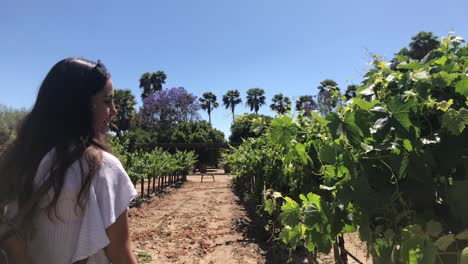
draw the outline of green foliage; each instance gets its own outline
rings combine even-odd
[[[338,235],[356,230],[366,242],[375,263],[453,263],[459,258],[462,263],[467,261],[468,207],[465,201],[468,184],[468,147],[466,77],[468,70],[468,54],[466,46],[461,45],[461,38],[448,36],[420,62],[413,61],[408,63],[403,54],[390,64],[377,56],[362,85],[357,88],[357,96],[345,106],[340,107],[323,118],[312,111],[312,118],[281,116],[273,120],[260,137],[247,139],[227,156],[238,179],[254,178],[256,187],[246,190],[262,197],[265,212],[283,225],[277,238],[293,249],[301,245],[310,251],[329,252]]]
[[[164,71],[157,71],[152,73],[148,72],[143,73],[139,80],[140,85],[139,86],[142,90],[141,98],[143,99],[147,97],[149,94],[162,90],[162,84],[164,84],[167,77]]]
[[[168,138],[160,138],[160,142],[181,143],[179,142],[190,143],[224,143],[224,133],[214,128],[208,123],[205,121],[201,121],[199,122],[184,122],[180,124],[171,131],[165,136]]]
[[[24,109],[12,109],[0,104],[0,152],[2,152],[3,148],[16,136],[16,132],[17,128],[20,124],[22,119],[26,116],[28,112]]]
[[[122,140],[127,142],[129,152],[132,152],[141,149],[147,150],[151,149],[153,145],[160,137],[157,131],[153,129],[146,129],[135,127],[124,132],[122,136]]]
[[[134,128],[129,130],[124,133],[121,139],[126,142],[129,151],[132,152],[139,150],[150,151],[155,147],[157,143],[225,143],[224,133],[212,127],[208,122],[204,121],[197,122],[191,121],[193,122],[182,122],[170,128],[164,129],[153,128],[153,129]],[[215,149],[191,148],[187,148],[184,150],[193,150],[198,156],[199,162],[215,166],[217,163],[219,156],[219,151]]]
[[[123,131],[128,130],[134,121],[136,115],[136,111],[134,107],[136,104],[135,98],[130,90],[124,90],[116,89],[114,95],[114,102],[117,112],[116,116],[113,118],[111,123],[109,127],[113,131],[117,133],[117,135],[121,136]]]
[[[263,115],[251,114],[244,114],[236,118],[231,126],[231,134],[228,140],[232,143],[241,143],[243,139],[253,137],[257,137],[264,131],[263,126],[256,126],[256,120],[263,124],[267,125],[271,122],[272,118],[268,116]]]
[[[134,184],[147,178],[155,178],[167,175],[175,174],[186,175],[191,171],[192,171],[199,157],[192,151],[177,151],[172,154],[159,148],[155,148],[150,151],[144,151],[140,149],[133,151],[129,151],[128,141],[121,141],[116,137],[110,139],[110,144],[114,154],[119,158],[127,172],[131,180]]]

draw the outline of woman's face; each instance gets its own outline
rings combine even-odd
[[[91,98],[91,104],[93,119],[93,128],[97,137],[101,137],[106,135],[109,127],[110,122],[112,117],[116,115],[116,111],[115,106],[113,100],[114,92],[113,83],[111,79],[109,79],[106,84],[104,88]]]

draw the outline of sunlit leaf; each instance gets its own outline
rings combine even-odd
[[[468,264],[468,247],[465,247],[462,251],[460,257],[460,262],[458,263],[463,264]]]
[[[465,127],[468,123],[468,110],[464,108],[463,108],[458,111],[454,110],[455,109],[450,109],[442,115],[442,123],[443,127],[447,128],[450,132],[456,135],[458,135],[462,133],[465,128]]]
[[[436,240],[435,245],[438,249],[442,251],[446,251],[449,246],[455,241],[455,237],[453,234],[449,234],[444,236],[443,236]]]
[[[271,140],[274,142],[283,146],[285,146],[290,143],[292,139],[296,136],[297,131],[297,127],[295,123],[293,121],[291,117],[287,116],[282,116],[272,120],[271,125]]]
[[[420,62],[412,61],[414,62],[406,63],[401,63],[396,67],[399,69],[417,70],[418,70],[425,66],[419,63]]]
[[[283,223],[290,226],[295,226],[298,224],[300,217],[300,210],[299,205],[295,201],[288,197],[285,197],[286,202],[281,208],[280,218],[282,223]]]
[[[464,77],[463,79],[458,82],[457,83],[455,86],[455,91],[464,96],[468,96],[468,77]]]

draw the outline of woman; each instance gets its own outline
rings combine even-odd
[[[0,208],[4,208],[4,215],[21,215],[20,236],[16,235],[10,237],[6,243],[12,258],[21,246],[21,241],[25,241],[28,253],[19,255],[30,259],[23,260],[33,263],[136,263],[130,243],[127,209],[130,202],[136,195],[136,191],[118,159],[111,155],[106,142],[106,135],[111,118],[117,113],[113,102],[114,89],[110,75],[102,63],[97,63],[81,58],[67,58],[54,65],[42,83],[33,109],[26,117],[18,131],[16,139],[0,157]]]

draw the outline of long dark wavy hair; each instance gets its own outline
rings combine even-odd
[[[49,171],[50,175],[44,183],[46,190],[53,189],[54,196],[47,207],[50,213],[54,209],[63,187],[66,170],[76,161],[80,161],[81,169],[83,167],[82,160],[86,161],[88,169],[86,174],[82,169],[82,184],[77,199],[77,205],[83,207],[86,202],[86,195],[89,191],[92,178],[102,162],[102,150],[109,151],[106,142],[97,142],[93,122],[91,106],[91,98],[105,87],[110,75],[101,64],[81,58],[68,58],[60,61],[52,67],[40,86],[36,101],[31,111],[24,119],[18,130],[16,139],[12,142],[0,156],[0,207],[12,201],[17,201],[20,209],[29,201],[38,187],[34,185],[34,179],[39,165],[42,159],[49,151],[54,150],[55,154]]]

